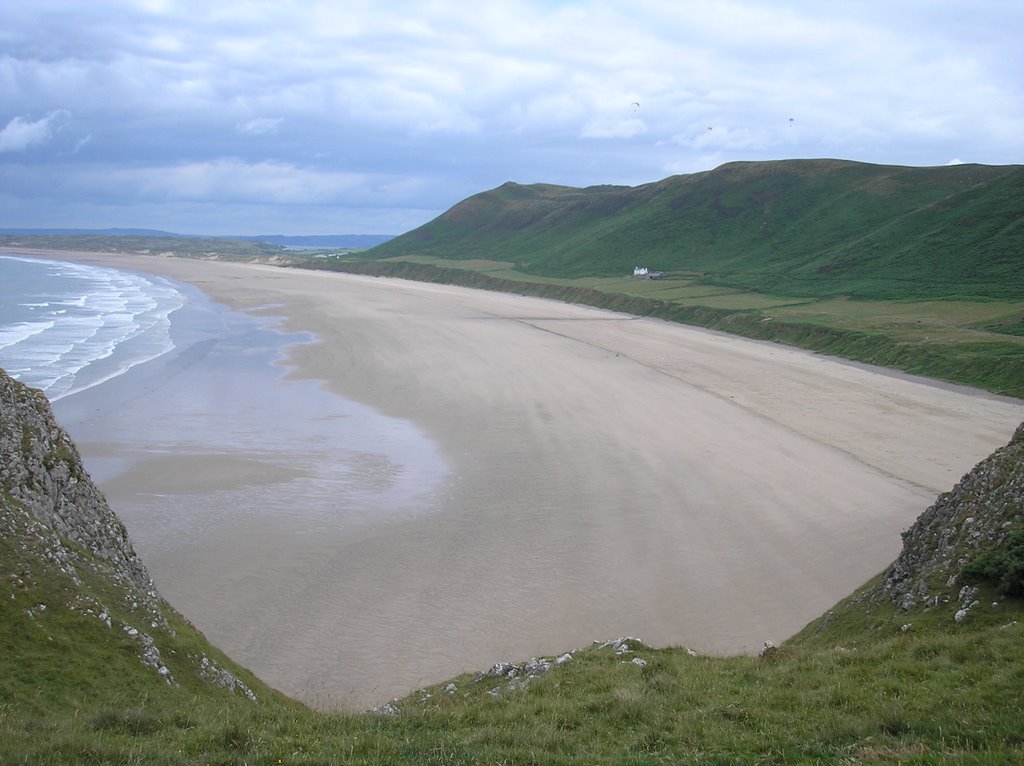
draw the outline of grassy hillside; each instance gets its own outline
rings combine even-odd
[[[788,642],[757,657],[701,657],[683,648],[653,649],[632,638],[604,642],[543,661],[502,664],[421,690],[376,712],[319,714],[281,697],[223,656],[156,594],[123,536],[123,528],[95,492],[67,436],[54,426],[44,397],[0,374],[0,744],[0,764],[717,764],[906,763],[1017,764],[1024,759],[1024,505],[1024,429],[925,512],[905,537],[903,553],[891,568]]]
[[[731,163],[709,172],[671,178],[638,187],[595,187],[576,189],[546,185],[521,186],[511,183],[469,198],[426,225],[375,248],[371,254],[379,258],[416,255],[458,259],[481,258],[510,263],[523,273],[569,278],[627,274],[639,263],[661,271],[698,274],[705,283],[802,297],[847,296],[864,299],[974,297],[1004,298],[1024,295],[1024,259],[1020,258],[1024,229],[1024,168],[968,165],[938,168],[891,167],[832,160]]]

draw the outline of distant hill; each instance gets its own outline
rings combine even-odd
[[[963,165],[927,168],[898,167],[822,159],[729,163],[711,171],[674,177],[636,187],[596,186],[583,189],[543,184],[521,185],[511,182],[464,200],[433,221],[374,248],[368,255],[375,258],[416,255],[450,259],[485,259],[508,262],[524,273],[554,277],[610,276],[631,273],[634,266],[699,276],[704,283],[794,296],[821,297],[845,295],[855,298],[1020,298],[1024,290],[1024,166]]]
[[[265,242],[291,248],[326,249],[369,249],[392,239],[395,235],[377,234],[340,234],[338,235],[316,235],[302,236],[266,235],[234,237],[236,239]]]
[[[114,228],[100,229],[50,228],[0,228],[0,236],[69,236],[130,237],[190,239],[221,239],[269,243],[291,248],[328,249],[336,248],[349,249],[367,249],[383,243],[391,239],[395,235],[381,234],[338,234],[291,236],[287,235],[222,235],[212,236],[181,234],[151,229]]]
[[[184,238],[190,236],[152,229],[118,228],[94,229],[72,228],[0,228],[0,236],[79,236],[83,235],[112,236],[155,237],[166,238]]]

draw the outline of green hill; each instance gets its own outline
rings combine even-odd
[[[76,448],[53,420],[45,397],[0,373],[0,764],[35,764],[706,764],[1017,764],[1024,758],[1024,428],[927,510],[905,536],[903,554],[887,571],[784,644],[757,657],[698,656],[684,648],[653,649],[634,639],[618,639],[567,652],[563,657],[502,664],[416,692],[375,712],[322,714],[285,699],[224,657],[158,595],[118,521],[81,467]]]
[[[789,161],[729,163],[709,172],[674,177],[638,187],[601,186],[579,189],[539,184],[527,186],[509,183],[465,200],[430,223],[375,248],[371,254],[378,258],[413,255],[504,261],[529,274],[570,278],[627,274],[638,263],[660,271],[699,274],[705,283],[797,296],[819,297],[843,295],[864,299],[973,297],[1020,298],[1024,292],[1024,167],[957,166],[936,168],[890,167],[834,160],[795,160]]]

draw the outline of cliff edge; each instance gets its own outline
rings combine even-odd
[[[125,529],[83,467],[77,449],[67,433],[56,424],[48,401],[43,393],[19,383],[0,370],[0,489],[4,494],[4,517],[9,527],[14,520],[12,516],[20,510],[23,524],[31,522],[52,531],[58,557],[67,567],[69,576],[75,566],[84,563],[83,552],[88,552],[105,564],[109,573],[127,588],[134,588],[151,600],[159,599],[149,574],[130,543]]]
[[[73,441],[55,420],[48,401],[42,393],[19,383],[0,369],[0,625],[0,651],[13,672],[0,674],[0,708],[55,695],[73,704],[92,698],[123,695],[128,689],[143,693],[154,684],[179,690],[218,687],[256,702],[256,694],[235,668],[160,596],[147,570],[131,544],[125,528],[85,470]]]
[[[994,552],[1006,550],[1014,536],[1024,529],[1024,422],[1016,430],[1010,442],[974,467],[950,492],[942,494],[903,535],[904,545],[897,559],[885,572],[882,582],[868,594],[873,598],[885,598],[904,610],[933,607],[949,601],[951,591],[957,589],[962,606],[968,609],[969,580],[986,579],[971,576],[971,565]]]

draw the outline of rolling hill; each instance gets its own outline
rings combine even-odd
[[[730,163],[708,172],[677,176],[637,187],[598,186],[581,189],[541,184],[523,186],[511,182],[464,200],[431,222],[374,248],[368,255],[378,259],[427,255],[450,260],[484,259],[507,262],[525,274],[566,278],[624,275],[639,263],[656,270],[697,276],[703,283],[793,296],[820,297],[843,295],[858,299],[1019,298],[1024,294],[1024,167],[964,165],[933,168],[892,167],[836,160],[792,160]]]

